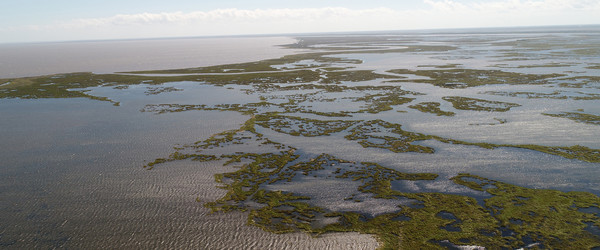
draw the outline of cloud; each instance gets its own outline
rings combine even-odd
[[[105,18],[83,19],[79,19],[61,23],[58,25],[68,28],[75,28],[92,26],[113,25],[133,25],[180,24],[202,23],[217,22],[249,22],[279,20],[292,21],[313,21],[340,18],[363,17],[371,17],[382,14],[387,15],[396,13],[396,11],[387,8],[383,8],[359,10],[353,10],[339,7],[335,8],[331,7],[329,8],[280,9],[258,9],[252,10],[230,9],[218,9],[206,12],[200,11],[186,13],[182,12],[158,13],[145,13],[126,15],[118,15]]]
[[[399,23],[405,21],[400,12],[387,8],[378,8],[355,10],[339,7],[323,8],[279,9],[256,9],[252,10],[236,9],[219,9],[207,11],[124,14],[101,18],[94,18],[78,19],[26,27],[22,30],[36,31],[40,34],[47,32],[76,34],[91,39],[146,37],[191,36],[252,34],[300,33],[309,32],[347,31],[366,30],[382,30],[397,29]],[[78,39],[69,37],[60,40]]]
[[[19,35],[30,37],[40,36],[38,40],[101,39],[180,36],[292,33],[315,32],[389,30],[475,27],[493,27],[583,24],[600,24],[600,0],[512,0],[472,1],[466,2],[458,0],[423,0],[427,7],[420,9],[396,9],[386,8],[352,9],[342,7],[283,9],[217,9],[209,11],[202,11],[125,14],[99,18],[78,19],[21,27],[11,27],[0,29],[0,37],[10,37],[18,39]],[[52,36],[61,38],[42,38]]]
[[[274,22],[271,28],[277,27],[277,22],[304,24],[320,22],[322,26],[340,26],[338,22],[345,22],[347,27],[354,27],[361,28],[367,26],[374,30],[395,27],[399,29],[410,28],[405,22],[422,27],[419,23],[433,26],[444,17],[457,17],[463,23],[453,22],[457,25],[474,26],[469,20],[483,20],[485,24],[502,26],[503,21],[517,17],[524,25],[528,25],[526,17],[554,16],[554,25],[559,17],[578,13],[590,17],[600,12],[600,0],[505,0],[463,3],[449,0],[423,0],[430,8],[426,9],[406,10],[398,10],[387,8],[377,8],[356,10],[340,7],[288,9],[256,9],[252,10],[236,9],[219,9],[207,11],[157,13],[145,13],[113,16],[104,18],[80,19],[54,24],[53,27],[72,28],[79,28],[105,26],[174,25],[251,23]],[[444,27],[443,22],[438,22],[437,26]],[[484,21],[493,18],[501,18],[495,20]],[[396,25],[388,25],[392,22]],[[269,31],[269,27],[264,27]],[[596,17],[596,21],[600,20]],[[551,21],[547,19],[543,21]]]
[[[449,0],[424,0],[425,3],[430,6],[429,13],[431,15],[436,14],[439,18],[447,21],[447,25],[452,26],[458,26],[468,24],[486,27],[493,26],[525,26],[548,25],[591,24],[600,24],[600,16],[594,13],[600,13],[600,0],[512,0],[480,1],[465,3]]]
[[[580,10],[591,11],[600,9],[600,1],[596,0],[528,0],[524,1],[518,0],[482,1],[465,4],[456,1],[446,0],[424,0],[425,3],[437,10],[450,11],[465,11],[488,12],[507,12],[520,11],[535,12],[535,13],[560,10],[561,11]]]

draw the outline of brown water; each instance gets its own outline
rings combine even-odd
[[[44,75],[59,73],[82,72],[109,73],[123,71],[184,68],[245,62],[279,57],[294,52],[275,46],[293,43],[296,40],[286,37],[230,37],[228,38],[190,38],[138,40],[97,41],[10,44],[0,44],[0,78],[5,78]]]

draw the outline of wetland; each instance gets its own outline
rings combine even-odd
[[[273,49],[281,56],[187,68],[100,73],[82,72],[0,79],[0,113],[3,117],[2,174],[8,181],[1,186],[7,202],[2,208],[3,225],[0,245],[9,248],[137,248],[160,247],[183,248],[228,248],[439,249],[468,247],[503,248],[590,249],[600,247],[600,79],[600,28],[593,26],[569,31],[510,32],[390,33],[299,36]]]

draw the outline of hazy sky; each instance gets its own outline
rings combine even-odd
[[[332,1],[318,0],[285,1],[279,0],[227,0],[209,1],[187,0],[0,0],[0,43],[13,42],[54,41],[100,39],[197,36],[253,34],[301,33],[310,32],[394,30],[481,27],[538,26],[546,25],[600,24],[600,0],[336,0]]]

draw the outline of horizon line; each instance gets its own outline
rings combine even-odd
[[[600,28],[600,24],[569,24],[567,25],[538,25],[516,26],[473,27],[443,28],[411,29],[391,30],[370,30],[348,31],[307,32],[295,33],[274,33],[252,34],[211,35],[201,36],[171,36],[161,37],[119,38],[95,39],[67,40],[26,41],[18,42],[0,42],[0,45],[34,44],[57,43],[99,42],[120,41],[153,40],[184,39],[221,38],[261,37],[294,37],[326,35],[330,34],[341,35],[361,35],[359,34],[370,35],[388,33],[425,33],[430,32],[432,33],[439,32],[439,34],[452,33],[459,31],[471,31],[480,30],[476,33],[487,33],[482,30],[494,30],[511,29],[522,30],[516,32],[525,32],[525,29],[541,29],[564,28],[575,27],[579,28],[594,27]],[[571,31],[574,32],[580,32],[585,30],[580,30],[578,31]]]

